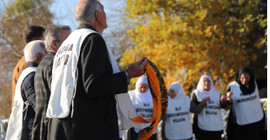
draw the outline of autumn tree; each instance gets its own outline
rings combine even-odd
[[[23,31],[27,26],[32,25],[37,25],[45,27],[48,25],[52,24],[53,14],[50,12],[48,7],[51,2],[50,0],[13,0],[8,2],[9,3],[3,6],[2,5],[4,13],[1,13],[0,22],[0,70],[1,68],[0,77],[1,77],[0,84],[0,99],[1,97],[0,104],[1,108],[0,109],[0,118],[4,118],[8,117],[10,109],[11,97],[11,81],[13,70],[17,62],[23,55],[23,49],[25,45],[22,36]]]
[[[251,39],[249,35],[258,25],[257,19],[259,12],[258,7],[259,1],[255,0],[210,0],[206,1],[198,0],[172,0],[168,1],[160,0],[127,0],[126,11],[128,15],[128,34],[131,36],[134,46],[126,51],[120,65],[125,66],[143,57],[147,57],[157,65],[163,75],[167,85],[174,81],[180,82],[186,90],[194,88],[201,74],[209,74],[213,79],[220,90],[224,91],[227,85],[232,79],[236,71],[243,66],[247,66],[258,59],[256,53],[252,51],[255,48],[261,51],[266,49],[263,44],[265,43],[264,34],[259,34]]]

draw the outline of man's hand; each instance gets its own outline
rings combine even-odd
[[[127,71],[130,79],[133,78],[140,76],[145,73],[145,67],[148,62],[148,59],[146,58],[144,58],[136,62],[131,64],[128,68]]]

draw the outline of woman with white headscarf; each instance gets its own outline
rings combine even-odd
[[[201,102],[203,98],[210,97],[210,101],[206,103],[206,107],[202,110],[202,112],[194,116],[193,127],[194,132],[195,134],[196,140],[221,140],[221,135],[223,132],[223,121],[220,109],[221,107],[221,103],[220,99],[221,95],[219,91],[216,90],[213,84],[212,78],[208,75],[202,75],[200,79],[196,89],[193,92],[191,96],[191,100],[196,104],[200,103]]]
[[[173,140],[191,140],[192,138],[192,127],[190,119],[190,112],[196,113],[200,113],[205,106],[206,102],[210,100],[210,98],[206,98],[202,99],[202,101],[198,106],[191,102],[190,99],[185,93],[184,89],[181,84],[177,82],[173,82],[170,86],[169,88],[168,105],[165,118],[164,120],[165,122],[164,130],[166,139]]]
[[[141,76],[137,81],[135,86],[135,90],[129,92],[130,97],[133,105],[135,109],[136,113],[137,116],[142,115],[142,118],[147,119],[151,119],[153,116],[153,102],[152,97],[147,80],[147,77],[145,76]],[[149,126],[152,123],[141,123],[140,125],[139,123],[139,128],[131,128],[128,132],[128,140],[137,140],[138,135],[139,131]],[[156,130],[152,136],[151,136],[149,140],[155,140],[157,139]]]

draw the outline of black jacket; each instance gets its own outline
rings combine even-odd
[[[128,83],[127,82],[127,78],[124,72],[120,72],[115,74],[113,72],[105,42],[99,34],[94,33],[87,36],[83,42],[81,49],[80,56],[78,62],[78,80],[75,99],[74,100],[74,113],[72,118],[60,119],[53,119],[51,124],[50,131],[50,138],[51,140],[59,138],[63,140],[63,136],[69,136],[64,138],[65,139],[83,140],[87,139],[96,140],[118,140],[119,136],[117,120],[116,105],[115,94],[123,93],[127,92]],[[87,26],[83,26],[79,28],[90,28],[94,30],[92,27]]]
[[[43,58],[38,67],[35,76],[35,81],[36,101],[36,113],[34,121],[33,129],[32,134],[32,140],[42,140],[46,139],[47,129],[47,124],[48,120],[46,118],[46,112],[50,95],[51,84],[52,66],[53,60],[55,53],[51,52],[47,52],[49,53]]]
[[[35,112],[36,101],[36,97],[34,85],[34,80],[35,72],[32,72],[26,76],[23,81],[21,87],[21,92],[24,102],[29,102],[29,104],[27,108],[25,104],[24,106],[23,119],[22,137],[21,139],[24,140],[29,140],[31,139],[33,122],[34,122]],[[34,63],[27,63],[27,67],[37,67],[38,64]]]

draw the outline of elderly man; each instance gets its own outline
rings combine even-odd
[[[145,71],[144,67],[149,62],[146,58],[130,65],[126,71],[120,72],[114,56],[101,35],[104,29],[107,28],[106,17],[102,4],[96,0],[81,0],[77,5],[75,9],[75,16],[76,20],[80,27],[71,34],[61,46],[55,56],[53,65],[52,84],[52,88],[47,111],[47,117],[53,118],[49,128],[49,140],[59,139],[63,140],[67,139],[74,140],[83,140],[87,139],[98,140],[119,140],[119,133],[117,121],[117,115],[116,104],[119,100],[116,101],[115,96],[117,96],[121,93],[127,93],[128,87],[129,79],[142,75]]]
[[[24,54],[27,65],[27,66],[22,72],[19,78],[17,83],[15,92],[14,103],[10,117],[7,132],[6,139],[11,140],[30,140],[31,138],[32,132],[32,128],[35,115],[35,108],[36,102],[35,98],[34,79],[36,69],[38,65],[42,59],[47,53],[45,49],[44,41],[38,40],[36,41],[32,41],[25,46],[24,50]]]
[[[47,128],[48,121],[46,118],[46,113],[49,97],[50,97],[51,81],[53,59],[58,49],[71,32],[71,30],[69,26],[51,25],[45,32],[45,46],[48,53],[43,59],[39,65],[36,72],[35,79],[36,102],[36,113],[33,128],[32,140],[42,140],[46,139],[47,131],[46,132]]]

